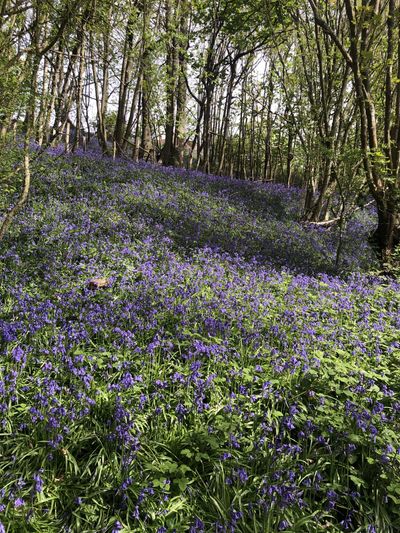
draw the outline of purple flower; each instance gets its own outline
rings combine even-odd
[[[350,443],[346,445],[346,454],[350,455],[351,454],[356,450],[356,445],[352,443]]]
[[[237,439],[237,438],[234,434],[230,434],[230,436],[229,438],[231,446],[236,449],[240,449],[240,444]]]
[[[237,511],[233,509],[230,514],[232,525],[236,525],[237,522],[243,519],[243,514],[241,511]]]
[[[330,501],[336,501],[338,497],[337,493],[334,490],[330,489],[329,491],[328,489],[326,496],[327,494],[327,499]]]
[[[347,530],[351,528],[352,526],[352,518],[350,513],[346,518],[341,521],[340,524],[344,529],[345,530]]]
[[[328,502],[327,507],[330,511],[331,510],[335,508],[338,497],[337,493],[333,490],[331,489],[329,490],[328,490],[326,494]]]
[[[247,482],[249,478],[248,474],[245,468],[240,468],[236,470],[236,476],[239,481],[243,484]]]
[[[123,528],[122,524],[118,521],[116,521],[113,526],[112,533],[117,533],[123,529]]]
[[[188,410],[183,404],[179,403],[176,408],[175,411],[178,416],[178,418],[181,422],[187,414],[188,412]]]
[[[33,476],[35,483],[35,487],[34,489],[36,493],[38,493],[42,492],[43,488],[43,481],[39,473],[35,473]]]
[[[127,479],[123,481],[120,487],[121,492],[122,491],[126,491],[132,483],[132,480],[129,476]]]
[[[196,516],[194,523],[190,526],[189,533],[204,533],[205,531],[205,529],[204,522],[197,517]]]
[[[19,345],[13,349],[12,354],[13,358],[16,363],[20,363],[23,365],[25,365],[26,361],[26,354]]]
[[[15,508],[19,508],[25,505],[25,501],[21,498],[17,498],[14,502],[14,506]]]
[[[232,454],[228,452],[224,452],[220,457],[221,462],[222,461],[225,461],[231,458],[232,458]]]

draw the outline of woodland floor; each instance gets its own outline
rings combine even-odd
[[[391,532],[400,531],[400,333],[400,284],[371,276],[374,260],[366,239],[373,226],[373,212],[360,210],[345,233],[340,277],[333,274],[338,230],[315,228],[299,223],[303,191],[209,176],[199,173],[103,159],[88,155],[61,157],[50,155],[44,160],[29,204],[0,247],[0,521],[7,532],[272,532]],[[90,279],[107,278],[106,288],[92,289]]]

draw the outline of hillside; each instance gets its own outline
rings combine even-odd
[[[177,169],[82,156],[61,157],[52,154],[43,163],[29,204],[0,247],[0,417],[2,430],[0,445],[0,520],[6,531],[137,532],[293,532],[348,531],[385,533],[400,530],[400,416],[400,285],[367,274],[375,262],[365,239],[374,224],[370,212],[360,210],[345,233],[341,277],[333,275],[338,231],[299,223],[302,190],[228,179]],[[107,278],[110,286],[94,290],[88,281],[96,277]]]

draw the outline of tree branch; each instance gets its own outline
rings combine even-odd
[[[353,69],[354,67],[354,63],[350,55],[339,38],[335,32],[328,24],[325,20],[323,20],[319,14],[318,9],[314,0],[308,0],[313,12],[315,22],[317,23],[326,34],[330,36],[333,41],[343,56],[348,65]]]

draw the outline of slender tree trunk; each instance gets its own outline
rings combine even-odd
[[[219,164],[217,172],[219,174],[221,174],[225,163],[226,149],[228,134],[230,126],[231,110],[233,99],[233,92],[236,76],[237,65],[237,61],[235,58],[230,65],[230,75],[228,85],[224,111],[223,118],[223,124],[224,124],[221,136],[221,144]]]
[[[151,132],[150,115],[151,71],[151,61],[149,43],[149,34],[150,12],[146,0],[142,4],[142,15],[143,19],[142,34],[142,44],[143,48],[142,55],[142,76],[141,99],[141,143],[139,153],[139,158],[149,161],[154,161],[154,152]]]
[[[177,41],[177,29],[174,21],[177,16],[177,12],[179,9],[179,0],[174,11],[172,0],[166,0],[165,6],[166,18],[166,31],[168,43],[167,46],[166,69],[166,112],[165,135],[164,145],[162,149],[162,164],[168,166],[175,165],[177,157],[174,140],[175,140],[176,114],[176,97],[177,79],[179,67],[179,53]]]
[[[74,140],[72,148],[74,152],[76,148],[81,146],[82,140],[82,112],[83,92],[84,82],[85,60],[85,36],[83,33],[82,38],[82,42],[79,54],[79,60],[78,75],[76,87],[76,127]]]
[[[107,108],[108,86],[108,77],[107,54],[103,66],[103,84],[101,92],[100,89],[100,85],[97,72],[96,60],[94,55],[93,36],[91,34],[91,61],[96,104],[97,112],[97,137],[103,154],[108,155],[107,133],[105,125],[105,120]],[[106,55],[106,48],[105,53]]]
[[[45,57],[44,61],[42,77],[42,91],[38,116],[37,123],[38,124],[37,131],[37,140],[40,147],[43,143],[45,135],[45,120],[46,108],[49,97],[49,84],[48,86],[49,67],[47,59]]]
[[[138,108],[138,104],[140,96],[141,82],[141,76],[137,74],[137,80],[135,86],[128,120],[123,141],[123,151],[126,151],[130,139],[132,135],[132,131],[135,123],[138,119],[138,115],[139,111]]]
[[[123,146],[126,135],[126,113],[129,90],[129,86],[131,81],[132,61],[132,56],[134,32],[134,13],[131,13],[127,24],[126,31],[120,81],[118,104],[117,117],[114,132],[114,141],[116,146],[117,154],[120,155],[123,153]]]
[[[181,0],[181,11],[179,33],[178,60],[179,68],[177,84],[176,105],[176,119],[175,140],[175,144],[177,155],[177,161],[180,167],[184,165],[184,157],[185,141],[187,117],[186,106],[187,93],[186,89],[187,51],[189,45],[188,28],[189,21],[188,4],[187,0]]]

